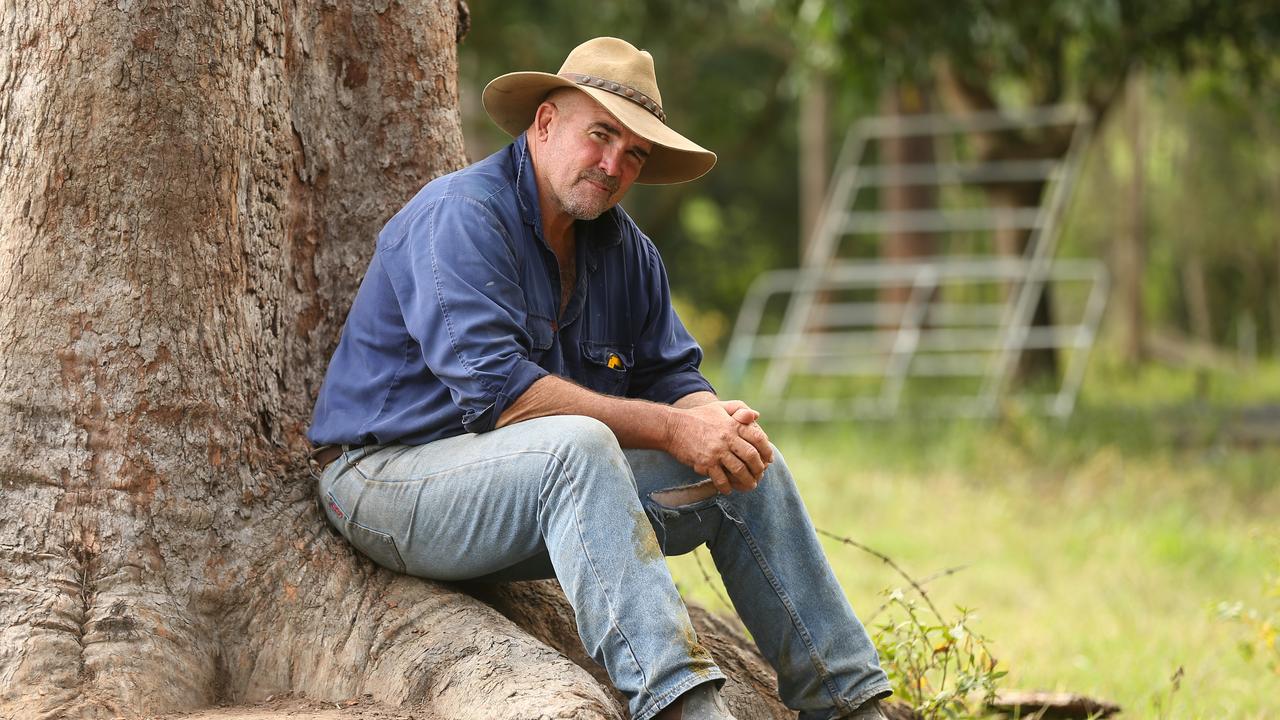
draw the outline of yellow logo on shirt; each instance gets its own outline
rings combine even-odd
[[[620,357],[616,354],[610,354],[607,363],[607,367],[611,369],[618,370],[623,369],[623,363]]]

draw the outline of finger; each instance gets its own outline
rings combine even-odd
[[[760,414],[746,405],[743,401],[738,400],[720,401],[721,409],[742,424],[749,424],[759,419]]]
[[[722,466],[733,490],[739,492],[751,491],[757,484],[756,479],[752,477],[746,464],[737,458],[731,456],[725,460]]]
[[[748,426],[745,426],[739,429],[739,435],[754,447],[766,465],[772,463],[774,454],[773,447],[769,441],[768,436],[758,424],[754,423]]]
[[[736,458],[744,464],[753,481],[757,481],[762,476],[767,464],[753,445],[741,438],[733,438],[730,447]]]
[[[724,495],[728,495],[732,493],[732,487],[724,469],[719,465],[715,465],[710,469],[709,475],[718,492]]]
[[[733,490],[739,493],[745,493],[753,490],[759,485],[759,480],[750,476],[745,469],[737,475],[730,476]]]

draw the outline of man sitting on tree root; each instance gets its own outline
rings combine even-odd
[[[524,71],[497,77],[483,91],[485,110],[516,141],[484,161],[431,182],[385,225],[328,370],[309,434],[323,468],[318,487],[329,519],[361,552],[392,570],[440,580],[557,578],[569,598],[583,644],[628,699],[632,718],[731,719],[718,693],[725,677],[700,644],[663,558],[707,545],[740,617],[778,675],[780,697],[804,719],[882,718],[877,699],[890,694],[874,648],[834,577],[788,470],[745,403],[719,401],[698,369],[702,353],[673,310],[664,267],[653,244],[617,204],[634,182],[659,184],[689,181],[709,171],[717,157],[667,127],[650,55],[617,38],[597,38],[574,49],[557,75]]]

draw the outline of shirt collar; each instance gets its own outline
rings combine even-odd
[[[515,168],[515,181],[520,212],[523,222],[532,226],[537,237],[541,238],[541,217],[536,180],[530,155],[528,151],[526,134],[522,133],[514,141],[511,150]]]

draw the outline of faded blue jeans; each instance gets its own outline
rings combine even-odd
[[[584,416],[555,416],[523,422],[483,434],[462,435],[419,446],[368,446],[347,452],[328,466],[319,481],[319,492],[329,519],[359,551],[391,570],[439,580],[557,578],[574,610],[580,638],[593,658],[604,665],[616,687],[628,698],[633,719],[647,720],[694,685],[725,678],[698,640],[662,555],[686,553],[706,544],[734,605],[762,652],[778,673],[780,697],[805,720],[836,718],[871,698],[887,695],[890,687],[866,631],[852,611],[827,562],[791,476],[779,453],[755,490],[683,504],[671,503],[662,491],[691,485],[704,479],[662,451],[622,450],[608,426]]]

